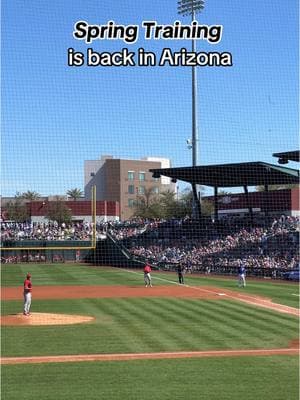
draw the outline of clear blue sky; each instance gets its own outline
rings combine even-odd
[[[18,191],[34,190],[43,195],[62,194],[74,187],[83,189],[83,170],[84,160],[98,159],[102,153],[121,158],[140,158],[146,156],[158,156],[170,158],[173,166],[191,166],[191,151],[186,148],[186,139],[191,137],[191,69],[187,67],[88,67],[72,68],[67,66],[67,49],[71,47],[79,51],[86,51],[87,45],[74,39],[72,35],[74,23],[79,20],[85,20],[92,24],[106,24],[110,19],[119,24],[136,24],[141,26],[143,20],[155,20],[160,24],[171,24],[178,19],[188,25],[190,18],[177,15],[177,0],[29,0],[2,0],[2,196],[12,196]],[[278,162],[271,153],[297,149],[299,137],[298,80],[299,67],[298,0],[206,0],[205,8],[198,18],[199,23],[210,25],[223,24],[223,36],[220,44],[212,45],[200,40],[197,44],[197,51],[232,52],[234,66],[227,68],[198,67],[199,163],[206,164],[252,161]],[[184,47],[190,49],[191,41],[145,41],[141,35],[136,44],[126,44],[122,41],[95,41],[91,46],[97,51],[120,51],[124,46],[133,52],[142,47],[159,55],[165,46],[177,50]]]

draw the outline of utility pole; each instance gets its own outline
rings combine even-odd
[[[198,149],[199,135],[197,113],[197,71],[196,66],[192,66],[192,139],[191,143],[192,151],[192,166],[194,167],[198,165]],[[192,23],[196,18],[196,14],[200,13],[204,8],[204,0],[178,0],[178,13],[184,16],[191,15],[192,19]],[[198,198],[197,184],[196,182],[192,184],[193,196],[193,217],[201,216],[201,205],[200,198]],[[196,40],[192,38],[192,52],[196,52]]]

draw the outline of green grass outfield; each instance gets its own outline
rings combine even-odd
[[[298,321],[296,317],[230,300],[212,300],[173,298],[138,298],[41,300],[35,299],[33,294],[32,312],[42,312],[93,315],[96,322],[81,325],[2,327],[2,357],[19,356],[108,353],[135,353],[146,352],[247,349],[288,347],[290,341],[299,338]],[[192,359],[148,360],[17,365],[2,365],[2,394],[5,399],[137,399],[141,400],[152,399],[256,399],[298,399],[298,356],[274,356]],[[128,271],[117,269],[92,267],[85,265],[63,264],[15,265],[2,265],[1,275],[2,286],[21,286],[27,271],[31,271],[33,285],[120,285],[143,286],[143,275],[141,271]],[[208,277],[188,275],[185,280],[189,286],[212,286],[270,297],[274,302],[298,308],[299,300],[299,289],[297,284],[282,282],[248,280],[246,289],[238,289],[235,280],[218,277]],[[176,274],[155,272],[152,273],[154,285],[174,285],[177,281]],[[22,297],[19,301],[2,301],[2,315],[18,313],[22,308]]]
[[[153,360],[145,361],[74,363],[26,365],[11,365],[3,367],[2,374],[3,381],[2,388],[3,399],[8,400],[83,400],[171,400],[175,399],[192,400],[298,400],[298,362],[297,357],[275,356],[253,358],[249,357],[230,358]]]

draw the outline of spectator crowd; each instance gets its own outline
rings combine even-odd
[[[238,267],[243,265],[247,268],[265,268],[280,269],[295,268],[299,266],[299,218],[282,216],[267,223],[265,219],[258,221],[257,226],[241,226],[241,221],[227,221],[225,225],[206,224],[199,230],[199,224],[193,226],[193,221],[172,221],[172,226],[162,229],[161,235],[157,229],[142,240],[135,238],[131,235],[127,237],[127,246],[133,256],[143,259],[155,264],[182,264],[187,271],[204,270],[208,271],[217,266],[230,267]]]
[[[182,264],[186,270],[191,271],[204,270],[209,271],[217,266],[228,267],[238,267],[243,264],[247,268],[263,268],[282,269],[295,268],[299,266],[299,217],[281,216],[273,219],[262,217],[251,223],[244,218],[235,218],[214,222],[210,220],[195,221],[189,218],[166,220],[157,219],[155,220],[136,218],[129,221],[97,223],[96,228],[96,239],[105,238],[108,232],[115,241],[127,249],[133,258],[137,258],[155,264]],[[75,222],[70,224],[46,223],[26,223],[4,222],[1,225],[1,242],[32,240],[45,241],[91,241],[93,236],[93,223]]]
[[[27,222],[23,223],[9,222],[1,224],[1,242],[10,241],[37,240],[49,241],[54,240],[79,240],[84,241],[92,239],[93,230],[92,223],[78,223],[64,224],[66,223],[59,224],[54,222],[52,223],[39,223]]]

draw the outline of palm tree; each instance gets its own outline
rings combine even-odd
[[[83,197],[84,195],[83,191],[81,189],[75,188],[73,189],[71,189],[67,191],[67,195],[75,201],[78,199]]]
[[[23,192],[20,196],[20,197],[23,201],[24,199],[26,203],[30,203],[29,206],[29,217],[31,220],[32,214],[32,201],[34,201],[40,198],[41,196],[40,194],[34,191],[32,191],[28,190],[27,192]]]
[[[41,197],[42,196],[38,193],[37,192],[28,190],[28,191],[21,194],[21,197],[26,200],[31,201],[37,200],[37,199]]]

